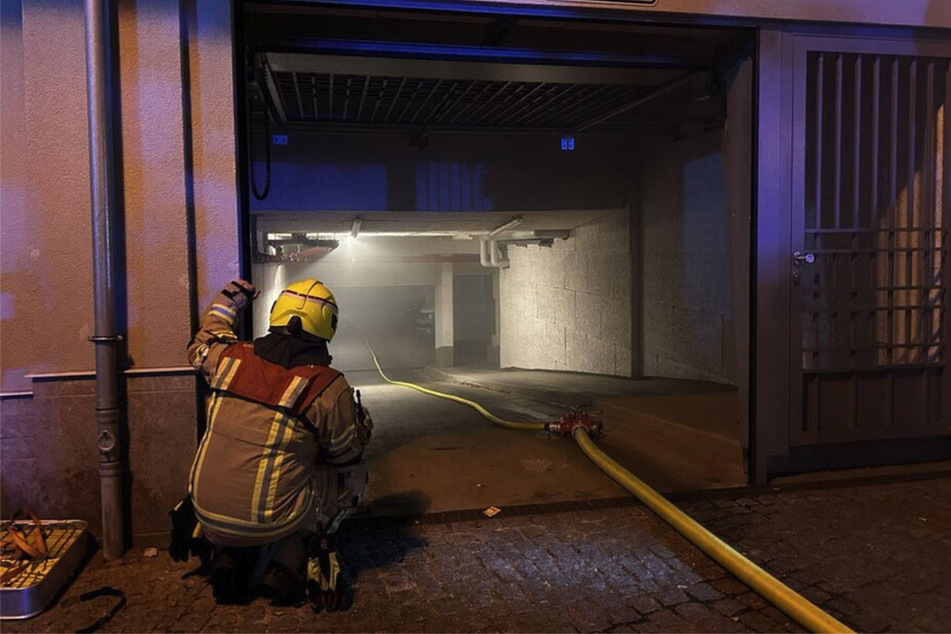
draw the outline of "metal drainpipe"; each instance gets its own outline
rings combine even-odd
[[[109,89],[111,36],[109,32],[110,0],[84,0],[85,19],[88,125],[89,130],[95,333],[90,339],[95,344],[97,393],[96,410],[104,557],[110,560],[120,558],[124,551],[123,459],[120,438],[118,344],[122,339],[116,332],[114,263],[115,169],[113,150],[111,94]]]

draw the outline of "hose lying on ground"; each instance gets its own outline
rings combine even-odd
[[[625,469],[596,446],[585,429],[579,427],[574,430],[574,437],[584,453],[603,471],[631,493],[701,550],[767,600],[803,626],[812,632],[851,632],[850,628],[833,617],[777,579],[716,536],[670,502],[651,487]]]
[[[493,423],[509,429],[533,431],[545,431],[546,427],[545,423],[535,423],[507,421],[491,413],[476,402],[457,396],[432,390],[412,383],[393,380],[385,374],[373,349],[369,347],[375,365],[381,377],[388,383],[416,390],[425,394],[453,401],[471,407],[488,420]]]
[[[597,447],[584,427],[576,427],[572,435],[582,450],[594,464],[632,494],[697,547],[767,600],[811,632],[821,633],[852,632],[850,628],[830,615],[737,551],[679,509],[651,487],[624,468]],[[515,422],[502,419],[475,402],[464,398],[423,387],[416,384],[391,379],[385,374],[373,349],[368,345],[375,365],[380,375],[386,382],[466,405],[474,409],[491,422],[509,429],[543,431],[548,427],[546,423]]]

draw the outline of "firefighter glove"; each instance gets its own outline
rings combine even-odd
[[[235,279],[228,284],[220,293],[231,300],[238,309],[241,309],[248,305],[259,293],[251,283],[241,279]]]

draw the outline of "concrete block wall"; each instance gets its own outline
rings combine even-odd
[[[572,371],[621,376],[632,376],[632,279],[629,214],[626,209],[607,213],[600,219],[577,228],[567,241],[556,241],[552,247],[508,247],[511,266],[500,273],[500,362],[502,367]]]
[[[719,131],[714,132],[675,141],[668,140],[644,145],[657,149],[642,162],[640,196],[641,225],[644,375],[705,380],[735,385],[735,339],[732,310],[730,254]]]

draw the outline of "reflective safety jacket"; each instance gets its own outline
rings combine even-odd
[[[203,373],[211,389],[207,404],[207,426],[190,473],[190,493],[205,536],[217,545],[250,546],[274,542],[300,529],[315,530],[321,503],[316,472],[329,466],[350,464],[361,457],[368,434],[360,428],[352,397],[353,392],[341,373],[327,366],[298,366],[287,369],[256,356],[251,343],[238,342],[233,330],[235,321],[247,300],[239,293],[229,293],[227,288],[203,317],[201,328],[189,347],[189,362]]]

